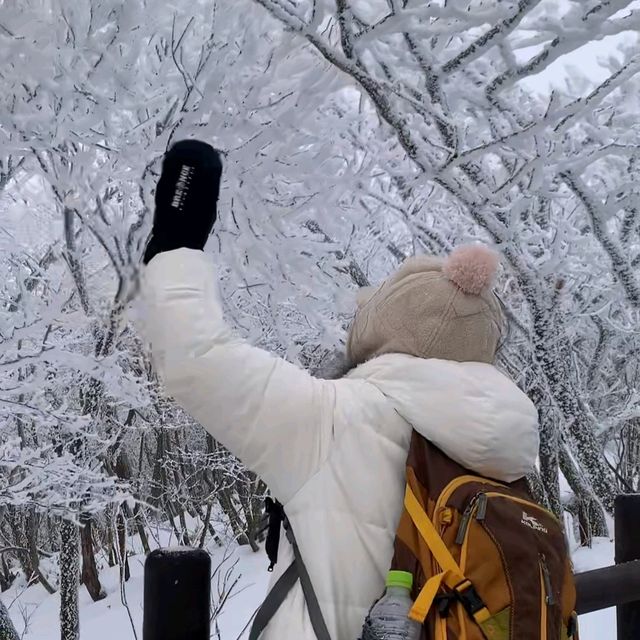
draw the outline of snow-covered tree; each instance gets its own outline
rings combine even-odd
[[[60,567],[61,571],[60,592],[61,603],[60,612],[60,622],[61,640],[79,640],[80,632],[78,598],[80,570],[79,563],[80,556],[78,530],[76,524],[68,520],[63,520],[60,526]]]
[[[241,0],[230,6],[222,0],[179,0],[161,10],[149,2],[37,0],[15,3],[2,2],[0,104],[0,266],[3,300],[0,317],[0,497],[14,519],[2,517],[0,532],[32,552],[16,556],[26,572],[38,579],[38,548],[60,551],[58,517],[66,517],[65,536],[80,522],[82,576],[95,598],[102,593],[91,538],[105,545],[113,562],[127,562],[120,543],[128,526],[148,549],[154,522],[168,520],[178,541],[201,545],[220,534],[219,520],[224,519],[233,535],[255,546],[259,499],[266,488],[162,396],[136,330],[138,265],[152,217],[153,189],[163,151],[174,139],[196,136],[222,149],[225,167],[219,219],[209,247],[221,267],[226,311],[236,330],[253,341],[326,376],[335,374],[353,306],[353,288],[382,280],[404,258],[415,253],[442,253],[461,242],[476,238],[495,243],[506,257],[501,289],[512,328],[501,362],[536,401],[542,423],[541,467],[536,486],[551,508],[572,510],[586,540],[606,527],[603,516],[617,491],[637,488],[639,479],[637,370],[640,254],[638,202],[640,132],[637,121],[640,64],[634,35],[603,66],[602,80],[575,69],[565,87],[539,91],[537,85],[559,60],[591,42],[637,30],[640,17],[630,2],[464,1],[370,0]],[[559,468],[571,485],[576,499],[560,504]],[[68,594],[76,575],[71,556],[63,576]]]
[[[8,612],[4,605],[0,600],[0,640],[19,640],[19,636],[12,622]]]

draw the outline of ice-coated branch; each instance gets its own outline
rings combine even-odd
[[[542,0],[520,0],[517,5],[515,12],[492,27],[481,36],[475,40],[462,51],[453,58],[442,65],[442,72],[447,73],[451,73],[457,70],[463,65],[469,64],[481,56],[490,48],[502,41],[516,29],[522,21]]]
[[[628,246],[634,236],[634,234],[640,237],[640,199],[637,195],[629,205],[623,217],[623,221],[621,227],[620,237],[624,246]]]
[[[608,34],[602,34],[602,25],[606,24],[606,20],[630,4],[630,0],[608,0],[585,12],[579,22],[573,22],[570,29],[562,23],[554,27],[556,34],[548,45],[526,63],[507,70],[496,77],[486,88],[486,96],[495,105],[497,92],[528,76],[539,73],[547,68],[560,57],[578,49],[589,42],[599,39]],[[552,28],[551,24],[547,22],[547,28]]]
[[[576,117],[585,111],[585,108],[593,104],[597,104],[614,91],[628,83],[636,76],[640,73],[640,54],[636,54],[619,69],[600,83],[587,95],[573,101],[559,111],[555,116],[559,120],[554,129],[556,133],[560,132],[573,122]]]
[[[607,227],[607,221],[617,212],[613,211],[607,211],[602,203],[583,181],[580,177],[568,169],[561,174],[562,178],[581,203],[591,223],[595,236],[610,259],[612,267],[630,302],[636,307],[640,307],[640,282],[622,247],[612,238]]]
[[[345,56],[350,59],[354,57],[353,36],[349,12],[348,0],[336,0],[337,14],[342,50]]]
[[[10,155],[4,162],[0,159],[0,194],[16,174],[22,167],[26,159],[24,156],[20,157],[17,161]]]
[[[91,304],[82,266],[82,263],[79,257],[76,244],[76,237],[74,219],[76,214],[75,210],[69,207],[64,207],[63,213],[64,231],[66,250],[64,255],[68,265],[85,314],[89,315],[91,312]]]

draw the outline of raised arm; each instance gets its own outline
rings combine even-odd
[[[305,371],[234,336],[223,320],[216,272],[210,258],[199,250],[179,249],[157,255],[148,263],[143,280],[143,292],[146,305],[145,323],[156,366],[169,394],[217,439],[264,479],[278,498],[285,503],[312,476],[327,455],[332,443],[335,383],[314,378]]]

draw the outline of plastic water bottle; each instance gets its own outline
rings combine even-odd
[[[411,573],[400,571],[389,571],[386,582],[386,590],[384,596],[374,604],[364,624],[362,636],[362,640],[419,640],[421,632],[421,624],[407,617],[413,604],[411,597],[411,592],[413,584],[413,577]]]

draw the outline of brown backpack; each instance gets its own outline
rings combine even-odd
[[[421,640],[577,640],[577,617],[574,610],[576,597],[571,563],[562,526],[555,516],[532,500],[524,480],[509,485],[475,475],[454,462],[414,431],[407,464],[407,485],[404,510],[397,531],[392,569],[411,572],[414,577],[414,604],[410,617],[424,623]]]

